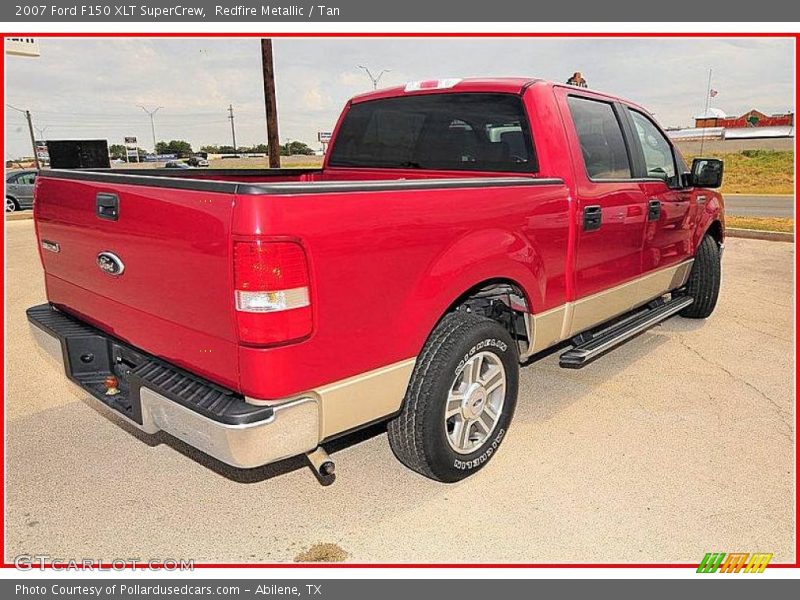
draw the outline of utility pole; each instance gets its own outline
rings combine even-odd
[[[233,148],[234,152],[236,152],[237,148],[234,123],[234,113],[233,108],[231,103],[228,109],[229,113],[229,117],[231,125],[231,129]]]
[[[261,48],[263,79],[268,142],[269,168],[280,168],[280,147],[278,125],[276,96],[272,44],[272,40],[268,38],[261,38]]]
[[[34,129],[32,123],[32,119],[30,111],[17,108],[11,105],[7,105],[8,107],[21,113],[25,115],[27,122],[33,151],[33,155],[35,167],[38,171],[41,167],[40,162],[38,156],[35,136],[34,133]]]
[[[374,90],[377,89],[378,83],[383,75],[386,73],[391,72],[391,69],[384,69],[379,72],[377,76],[373,76],[371,72],[367,67],[362,65],[358,65],[358,68],[364,70],[365,72],[372,82]]]
[[[712,69],[709,67],[708,82],[706,93],[705,106],[703,115],[704,119],[708,120],[709,113],[711,90],[712,73]],[[704,126],[701,138],[700,155],[702,156],[704,147],[705,133],[706,127]]]
[[[151,122],[151,128],[153,143],[153,149],[154,155],[156,152],[156,137],[154,125],[154,116],[158,111],[164,107],[160,106],[156,108],[151,111],[144,107],[140,105],[139,107],[145,112],[149,115]]]

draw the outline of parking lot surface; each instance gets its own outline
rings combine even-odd
[[[46,301],[31,221],[7,222],[7,522],[6,561],[20,554],[45,554],[61,558],[194,559],[200,562],[264,562],[324,559],[357,562],[698,562],[709,551],[773,552],[773,562],[794,562],[793,244],[729,239],[725,253],[722,297],[716,312],[707,322],[671,319],[580,371],[559,369],[557,352],[522,369],[517,413],[501,450],[487,468],[463,483],[448,485],[432,482],[402,467],[392,456],[384,430],[377,427],[332,446],[339,479],[330,487],[322,487],[300,459],[245,472],[230,469],[165,436],[146,437],[99,414],[37,354],[27,329],[24,308]]]

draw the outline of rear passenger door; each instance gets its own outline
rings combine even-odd
[[[636,157],[634,170],[639,170],[640,184],[647,201],[647,216],[642,259],[644,273],[677,264],[692,256],[692,232],[696,209],[696,198],[691,189],[683,188],[681,184],[681,172],[686,169],[667,137],[649,116],[634,108],[626,107],[626,112],[630,119],[634,151],[640,156]]]
[[[646,214],[646,200],[644,191],[634,176],[631,151],[623,134],[625,118],[622,105],[590,94],[576,94],[564,88],[556,88],[573,123],[566,123],[575,172],[578,225],[576,252],[574,263],[574,300],[585,298],[641,276],[641,256]],[[614,302],[600,302],[577,304],[587,307],[586,315],[576,313],[574,325],[580,331],[584,320],[599,322],[620,312]]]

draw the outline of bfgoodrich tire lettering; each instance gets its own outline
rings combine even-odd
[[[720,248],[716,241],[710,236],[706,235],[699,245],[688,281],[685,290],[686,295],[694,298],[694,302],[678,314],[686,318],[705,319],[713,313],[718,299],[721,282],[721,273]]]
[[[401,462],[418,473],[437,481],[454,482],[463,479],[481,469],[496,453],[507,432],[516,405],[519,366],[516,345],[505,328],[490,319],[459,311],[445,316],[431,335],[417,361],[401,413],[388,424],[389,442],[394,453]],[[450,393],[454,386],[458,391],[462,387],[464,370],[473,357],[489,354],[492,359],[486,364],[501,365],[504,372],[504,393],[501,403],[496,401],[495,406],[503,405],[492,428],[485,428],[489,435],[481,436],[481,429],[477,422],[472,430],[474,446],[458,452],[448,439],[448,422],[444,416],[454,400]],[[465,407],[470,398],[464,397]]]

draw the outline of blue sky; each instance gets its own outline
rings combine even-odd
[[[591,87],[629,98],[648,107],[665,126],[689,125],[703,108],[709,67],[713,69],[712,87],[720,92],[711,103],[729,114],[740,114],[754,107],[766,113],[794,110],[794,49],[792,40],[740,38],[722,39],[622,39],[450,38],[316,39],[275,39],[274,44],[281,140],[298,139],[316,146],[316,131],[330,130],[347,98],[372,88],[370,80],[356,65],[366,65],[375,71],[390,69],[380,84],[393,85],[416,79],[451,77],[521,75],[564,81],[575,70],[582,71]],[[155,117],[157,139],[186,139],[195,145],[231,143],[227,106],[235,106],[237,143],[249,145],[266,141],[259,39],[216,38],[178,39],[40,39],[40,58],[7,57],[7,103],[32,110],[35,127],[44,128],[44,139],[99,137],[119,144],[124,136],[136,135],[144,148],[152,148],[149,117],[137,106],[164,106]],[[7,157],[31,153],[24,117],[9,109],[6,118]]]

